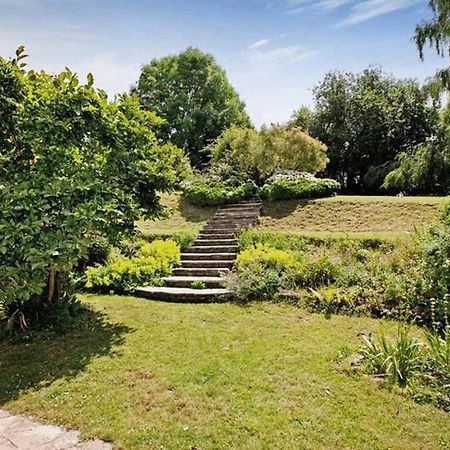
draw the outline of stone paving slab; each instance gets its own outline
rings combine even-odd
[[[0,450],[112,450],[113,448],[111,444],[98,440],[94,440],[82,442],[79,437],[80,432],[76,431],[69,431],[57,426],[41,424],[23,416],[16,416],[12,415],[6,411],[0,409]]]

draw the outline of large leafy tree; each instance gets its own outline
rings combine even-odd
[[[419,50],[420,58],[424,60],[424,49],[427,44],[432,48],[434,47],[440,57],[450,56],[450,2],[447,0],[429,0],[429,6],[433,13],[432,19],[424,22],[416,27],[415,40],[417,46]],[[437,77],[441,82],[445,88],[450,89],[450,68],[440,70],[437,74]]]
[[[143,67],[137,86],[137,90],[142,104],[147,110],[155,112],[167,121],[159,128],[158,135],[165,142],[171,141],[179,147],[184,149],[190,157],[193,166],[200,167],[208,161],[208,153],[201,151],[209,145],[226,129],[232,125],[249,126],[250,120],[244,109],[245,105],[229,82],[224,71],[215,61],[212,55],[203,53],[199,49],[189,48],[182,53],[153,60]]]
[[[116,102],[110,102],[103,91],[95,89],[91,74],[86,84],[81,84],[76,76],[68,69],[58,75],[24,70],[22,48],[14,60],[0,59],[0,310],[10,324],[19,323],[23,327],[51,315],[51,310],[72,297],[71,270],[83,255],[93,235],[101,235],[113,242],[133,232],[135,220],[140,216],[153,217],[161,212],[156,191],[169,191],[178,180],[184,159],[182,151],[171,145],[159,146],[153,130],[162,122],[155,114],[142,111],[137,97],[121,95]]]
[[[327,74],[324,80],[314,89],[316,110],[311,130],[311,134],[327,145],[329,150],[328,155],[330,162],[326,169],[328,175],[339,180],[348,192],[358,192],[379,189],[386,174],[391,168],[398,154],[426,140],[433,132],[437,119],[437,110],[427,104],[427,98],[416,82],[407,80],[399,81],[385,75],[378,69],[368,69],[360,74],[333,72]],[[378,180],[372,186],[371,180]],[[381,176],[373,176],[380,171]]]

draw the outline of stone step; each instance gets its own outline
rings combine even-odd
[[[239,203],[235,203],[233,204],[223,205],[220,209],[220,210],[238,208],[243,208],[254,207],[256,208],[261,207],[261,202],[243,202]]]
[[[173,276],[183,276],[206,277],[223,277],[229,272],[229,268],[222,267],[218,268],[208,268],[206,267],[192,268],[180,267],[182,268],[177,268],[173,270]]]
[[[205,246],[207,245],[201,246],[195,245],[185,250],[185,253],[233,253],[237,252],[239,246],[235,245],[219,245]]]
[[[240,218],[255,217],[259,215],[259,213],[257,212],[252,212],[248,211],[244,212],[240,211],[229,211],[231,212],[226,211],[222,211],[215,214],[213,217],[221,217]]]
[[[205,260],[224,261],[224,260],[231,261],[235,261],[237,254],[234,252],[230,253],[228,252],[226,253],[184,253],[180,254],[182,265],[184,260],[190,260],[188,261],[197,260]]]
[[[234,263],[234,260],[206,260],[201,259],[197,260],[182,260],[182,268],[226,268],[231,269]]]
[[[234,229],[238,227],[247,227],[253,224],[253,221],[238,222],[234,221],[226,222],[221,221],[219,222],[208,222],[208,224],[204,226],[206,229],[210,229],[225,228],[229,230],[234,228]]]
[[[236,241],[234,238],[228,239],[213,239],[207,238],[202,236],[202,237],[196,240],[194,244],[194,246],[206,246],[225,245],[236,245]]]
[[[204,226],[206,227],[202,230],[201,235],[208,235],[221,234],[231,234],[233,237],[235,234],[235,230],[236,232],[237,227],[217,228]]]
[[[198,282],[202,282],[206,288],[221,288],[224,286],[225,280],[223,277],[214,277],[204,276],[200,277],[194,276],[172,276],[163,278],[164,283],[167,287],[171,287],[192,288],[192,284]]]
[[[208,231],[206,232],[202,231],[199,236],[200,239],[234,239],[235,235],[235,233],[234,232],[222,233],[216,233],[213,231]]]
[[[136,296],[153,300],[157,300],[177,302],[184,302],[197,303],[217,301],[217,300],[222,299],[226,300],[226,298],[230,296],[230,292],[226,289],[221,288],[211,289],[198,289],[184,288],[162,287],[143,287],[135,290],[135,294]]]

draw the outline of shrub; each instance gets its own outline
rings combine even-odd
[[[192,181],[184,184],[183,189],[183,196],[191,204],[199,206],[218,206],[226,204],[238,202],[249,199],[255,196],[257,189],[255,184],[250,181],[240,183],[239,181],[226,181],[202,179],[196,181]]]
[[[292,285],[296,270],[300,265],[293,253],[275,249],[267,245],[258,244],[256,247],[245,250],[238,257],[236,263],[236,271],[230,275],[227,284],[237,298],[242,301],[254,299],[262,300],[272,298],[282,289],[288,288]]]
[[[334,194],[338,191],[340,187],[339,183],[334,180],[328,179],[319,179],[309,174],[300,173],[302,174],[287,174],[273,178],[268,180],[260,190],[260,197],[273,201],[308,198],[316,198],[329,196]]]
[[[424,322],[430,325],[431,323],[442,330],[448,322],[450,317],[450,227],[446,225],[433,226],[419,243],[421,252],[419,264],[420,278],[421,282],[417,290],[418,299],[417,304]]]
[[[185,166],[183,151],[171,145],[160,145],[153,130],[163,123],[154,113],[144,112],[135,96],[121,95],[114,101],[109,101],[104,91],[95,88],[93,76],[89,73],[85,83],[67,68],[60,74],[48,74],[43,71],[27,71],[24,67],[24,48],[20,47],[13,60],[0,59],[0,255],[0,308],[4,311],[25,310],[21,328],[38,326],[43,317],[49,317],[49,305],[61,312],[74,294],[74,271],[88,254],[92,236],[103,237],[111,246],[134,234],[136,219],[157,217],[163,209],[155,192],[169,192],[176,187]],[[21,307],[26,302],[31,302],[33,307]]]
[[[171,240],[175,242],[180,248],[182,252],[188,248],[194,243],[197,238],[197,235],[191,233],[185,232],[176,232],[171,236]]]
[[[137,251],[136,256],[129,258],[122,258],[102,266],[88,268],[85,273],[86,279],[85,287],[90,290],[104,292],[108,292],[112,290],[119,293],[131,292],[136,286],[155,285],[160,285],[160,278],[171,274],[172,268],[179,262],[180,251],[178,245],[174,242],[169,240],[165,241],[157,240],[151,243],[146,243]]]
[[[260,185],[269,177],[280,170],[297,170],[305,172],[316,173],[324,169],[328,161],[326,154],[327,147],[317,140],[311,137],[298,128],[288,128],[280,126],[273,126],[269,128],[263,127],[260,132],[252,129],[233,127],[227,130],[220,136],[215,145],[211,147],[213,171],[218,165],[224,164],[243,176],[251,179]]]

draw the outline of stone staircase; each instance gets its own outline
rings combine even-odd
[[[199,302],[204,301],[210,301],[229,294],[229,292],[224,286],[226,275],[232,268],[237,255],[238,248],[235,238],[235,234],[239,229],[246,228],[254,224],[260,213],[261,204],[255,201],[250,201],[222,206],[207,223],[201,232],[199,237],[190,248],[181,254],[181,266],[173,270],[173,276],[164,278],[165,287],[145,287],[139,288],[134,292],[138,296],[158,300]]]

